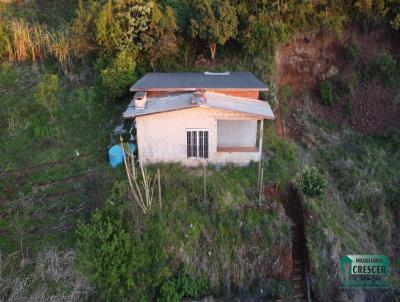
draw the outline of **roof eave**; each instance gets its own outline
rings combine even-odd
[[[257,88],[240,88],[236,87],[228,88],[208,87],[203,87],[183,88],[176,88],[170,87],[166,88],[156,87],[149,88],[139,87],[134,87],[134,85],[133,84],[130,88],[130,92],[145,91],[185,91],[206,90],[216,90],[225,91],[223,90],[230,91],[269,91],[269,87]]]

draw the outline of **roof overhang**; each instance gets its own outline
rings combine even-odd
[[[123,114],[123,117],[127,119],[136,117],[173,111],[194,108],[199,108],[218,109],[242,113],[248,115],[260,118],[261,119],[274,119],[275,117],[273,112],[268,103],[269,102],[232,96],[219,93],[214,93],[206,92],[206,102],[202,103],[192,103],[192,93],[179,94],[175,95],[171,95],[164,97],[156,97],[148,99],[146,107],[143,109],[136,109],[131,102],[127,109]]]

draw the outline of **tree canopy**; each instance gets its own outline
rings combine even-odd
[[[201,39],[205,41],[209,44],[211,53],[211,58],[214,59],[217,44],[223,45],[230,39],[235,37],[238,32],[238,21],[235,8],[226,0],[194,0],[191,4],[191,10],[190,31],[193,38],[199,37]]]
[[[178,69],[191,64],[200,56],[204,56],[205,44],[209,47],[212,60],[215,57],[217,46],[226,54],[238,57],[249,57],[257,61],[260,68],[270,72],[276,48],[297,33],[323,29],[332,30],[340,34],[346,22],[352,22],[364,27],[378,24],[396,29],[400,29],[400,0],[359,0],[352,2],[338,0],[317,2],[296,0],[282,1],[258,0],[251,1],[247,0],[109,0],[80,0],[75,15],[61,31],[56,31],[34,20],[24,19],[17,16],[7,23],[0,19],[0,60],[14,60],[18,61],[37,60],[52,56],[59,62],[62,70],[67,73],[76,62],[90,62],[96,69],[107,94],[111,99],[118,99],[126,93],[131,80],[137,77],[144,70],[159,70]],[[113,86],[111,79],[118,79]]]

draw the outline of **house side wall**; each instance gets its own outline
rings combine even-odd
[[[195,166],[207,162],[215,164],[221,164],[232,163],[240,165],[246,165],[251,161],[258,161],[260,158],[260,153],[256,152],[237,152],[227,153],[217,152],[217,121],[220,119],[236,120],[237,119],[252,120],[256,121],[255,117],[245,115],[245,114],[223,110],[204,108],[192,108],[190,109],[180,110],[136,117],[137,138],[139,157],[144,164],[163,162],[179,162],[188,166]],[[209,159],[187,159],[187,144],[186,129],[207,129],[209,132]]]
[[[258,100],[259,98],[259,91],[257,90],[207,90],[207,91],[225,94],[238,97],[241,97],[245,98]],[[173,93],[177,93],[180,91],[148,91],[147,93],[147,97],[158,97],[167,95]]]

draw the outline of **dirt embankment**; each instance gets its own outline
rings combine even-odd
[[[302,128],[296,116],[304,107],[300,95],[307,92],[311,100],[310,107],[312,114],[339,124],[345,124],[357,131],[366,134],[374,134],[393,129],[400,126],[400,105],[393,101],[399,97],[396,92],[386,88],[380,81],[364,82],[357,78],[357,72],[361,66],[383,52],[390,53],[395,59],[399,60],[397,34],[385,29],[375,29],[371,31],[364,31],[348,28],[339,36],[332,32],[322,32],[305,34],[295,37],[288,43],[282,46],[277,55],[278,83],[280,87],[287,85],[293,88],[294,92],[288,101],[289,113],[285,124],[288,134],[295,138],[301,136]],[[342,83],[348,87],[353,80],[351,92],[348,91],[330,106],[325,106],[320,103],[318,89],[320,82],[328,78],[339,78]],[[358,56],[356,60],[351,60],[345,55],[351,45],[358,50]]]

